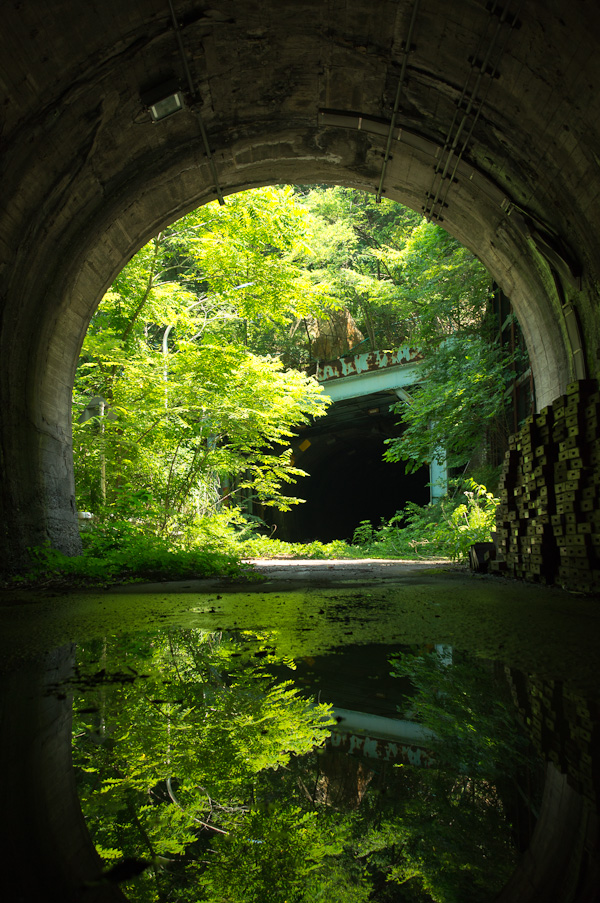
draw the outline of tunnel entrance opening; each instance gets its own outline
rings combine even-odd
[[[277,530],[275,538],[290,542],[349,540],[362,520],[375,526],[397,514],[409,501],[421,506],[446,494],[446,459],[457,431],[475,447],[482,445],[493,406],[503,414],[506,362],[498,380],[487,377],[493,361],[487,349],[502,347],[502,325],[490,302],[492,278],[480,261],[446,232],[403,205],[351,189],[288,185],[238,192],[224,205],[212,204],[196,209],[159,233],[120,273],[90,324],[75,381],[73,431],[78,509],[107,518],[116,514],[142,521],[137,505],[143,493],[145,526],[164,537],[190,535],[200,521],[229,506],[239,506]],[[400,460],[384,461],[387,443],[399,440],[418,405],[424,383],[433,384],[435,401],[461,396],[458,410],[446,415],[444,437],[431,439],[434,424],[429,412],[414,429],[424,440],[410,464],[432,461],[411,474]],[[284,493],[305,502],[282,515],[270,513],[281,504],[279,487],[287,482],[286,454],[296,426],[301,436],[290,443],[295,466],[309,474]],[[454,369],[432,364],[425,378],[420,370],[447,344]],[[459,393],[457,380],[473,361],[478,369]],[[322,398],[334,402],[324,420]],[[484,400],[489,404],[485,417],[478,417]],[[400,414],[399,399],[408,403]]]
[[[396,398],[388,393],[378,394],[335,402],[322,420],[302,430],[293,444],[295,464],[307,472],[309,476],[296,483],[294,494],[305,501],[286,512],[272,512],[267,508],[261,510],[261,517],[268,526],[274,527],[273,537],[288,542],[351,540],[355,529],[364,520],[370,521],[374,527],[393,516],[409,502],[424,506],[430,501],[429,469],[426,465],[408,474],[402,464],[386,462],[383,458],[386,439],[402,433],[399,416],[389,410]]]
[[[39,474],[44,490],[36,499],[36,503],[44,494],[46,485],[51,488],[50,499],[63,498],[66,489],[69,489],[69,505],[49,521],[41,525],[41,520],[33,523],[34,532],[43,530],[43,540],[37,543],[30,541],[30,545],[42,544],[46,536],[59,537],[51,541],[59,547],[72,554],[80,549],[77,526],[74,522],[75,501],[71,486],[70,451],[64,437],[70,432],[66,426],[65,435],[59,431],[59,435],[48,436],[34,446],[34,451],[39,452],[44,461],[51,462],[58,447],[61,455],[61,467],[56,467],[50,463]],[[51,367],[53,374],[63,370],[72,348],[61,334],[60,343],[56,344],[57,334],[53,331],[47,356],[40,358],[42,369]],[[51,387],[57,382],[54,374],[52,379],[38,396],[42,410],[48,404],[55,414],[58,406],[64,414],[66,391],[70,402],[71,377],[67,378],[66,383],[59,385],[56,394],[52,394]],[[97,297],[98,285],[98,268],[89,271],[86,264],[78,274],[76,282],[79,287],[74,293],[75,297],[80,297],[83,291],[89,301],[91,296]],[[75,317],[69,323],[71,339],[81,341],[82,333],[76,336],[72,328]],[[335,181],[339,184],[354,184],[352,179],[340,179],[336,173]],[[52,362],[55,351],[59,355],[60,363],[55,367]],[[541,397],[548,393],[547,380],[543,386]],[[50,423],[50,415],[40,414],[45,423]],[[148,228],[144,223],[138,223],[139,228]],[[88,305],[87,314],[83,317],[89,317],[91,313]],[[526,319],[524,323],[530,328],[531,322]],[[15,537],[11,535],[9,542],[15,542]],[[536,363],[532,359],[532,372]],[[485,263],[485,255],[481,255],[481,259]],[[35,505],[27,510],[33,512]],[[305,536],[313,531],[304,531]],[[342,528],[338,524],[336,532]],[[166,181],[161,188],[166,188]],[[301,181],[308,183],[309,179]],[[169,215],[168,221],[173,221]],[[454,231],[448,230],[454,236]],[[184,209],[189,206],[186,202]],[[398,196],[397,200],[404,200]],[[157,191],[160,186],[156,184]],[[487,271],[493,275],[492,270]],[[552,372],[548,370],[545,375]]]

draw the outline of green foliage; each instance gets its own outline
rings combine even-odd
[[[490,329],[488,310],[492,284],[488,273],[478,260],[440,227],[401,206],[384,200],[378,206],[373,197],[350,189],[336,188],[309,191],[305,203],[320,220],[319,240],[312,266],[328,279],[366,337],[364,344],[376,351],[407,342],[423,351],[422,381],[410,391],[413,401],[397,403],[396,409],[406,427],[401,437],[388,440],[387,461],[407,461],[414,469],[446,454],[450,467],[465,465],[482,442],[493,423],[495,432],[508,432],[505,391],[513,376],[511,357],[496,344]]]
[[[289,442],[296,428],[325,413],[326,404],[316,382],[294,367],[308,367],[312,359],[312,328],[337,307],[346,309],[366,338],[356,350],[381,349],[407,342],[422,347],[424,380],[412,390],[412,404],[399,403],[396,409],[406,427],[401,437],[390,440],[384,457],[416,467],[446,453],[451,466],[468,460],[493,421],[500,424],[504,416],[508,363],[486,334],[486,312],[491,280],[479,262],[444,231],[398,204],[348,189],[269,187],[232,196],[223,207],[214,202],[194,211],[164,231],[138,253],[116,279],[92,321],[83,348],[74,391],[73,437],[78,508],[93,512],[106,540],[116,524],[130,522],[136,535],[169,537],[180,548],[194,548],[207,538],[207,518],[218,518],[221,507],[251,510],[254,501],[286,510],[300,500],[286,489],[304,473],[293,464]],[[420,553],[463,556],[465,542],[488,529],[473,506],[460,520],[449,521],[453,505],[447,502],[439,515],[409,507],[386,524],[358,528],[355,541],[374,555],[411,557]],[[338,557],[355,554],[347,546],[280,547],[250,534],[237,522],[237,535],[219,525],[221,547],[232,555]],[[143,560],[142,539],[136,553],[144,574],[152,569]],[[165,557],[154,547],[152,557]]]
[[[332,285],[332,293],[352,315],[365,337],[365,349],[378,350],[397,346],[411,338],[415,311],[406,293],[407,285],[395,265],[395,257],[421,219],[420,215],[384,198],[379,205],[373,196],[353,189],[336,187],[309,190],[303,202],[316,218],[314,250],[311,266],[320,279]]]
[[[84,551],[81,557],[69,557],[47,547],[30,550],[31,564],[29,579],[39,583],[91,583],[104,585],[120,581],[177,579],[215,575],[238,575],[250,573],[243,560],[251,558],[319,559],[394,558],[407,560],[425,558],[466,559],[471,544],[490,540],[495,526],[495,512],[498,500],[482,486],[469,479],[453,498],[422,507],[410,503],[394,517],[375,528],[369,521],[364,521],[356,528],[351,545],[339,539],[332,542],[288,543],[266,537],[256,532],[256,525],[248,521],[238,509],[224,509],[198,519],[179,535],[158,536],[148,531],[144,519],[132,520],[117,516],[104,519],[83,535]],[[123,504],[127,510],[130,500],[124,499]]]
[[[263,903],[267,900],[277,903],[305,903],[307,880],[311,872],[321,868],[329,852],[327,842],[323,839],[316,812],[306,812],[297,806],[281,807],[274,803],[266,810],[252,810],[239,831],[223,837],[215,844],[215,855],[201,881],[208,892],[208,898],[215,903],[226,903],[231,900],[241,903]]]
[[[270,636],[241,636],[242,644],[221,634],[192,630],[177,630],[141,637],[108,638],[101,644],[93,643],[80,650],[75,690],[74,757],[83,809],[96,844],[109,860],[131,856],[148,860],[151,867],[126,889],[129,900],[165,900],[174,890],[198,894],[190,899],[213,901],[227,899],[228,876],[239,900],[255,900],[277,873],[280,891],[292,892],[303,876],[326,854],[311,816],[292,808],[273,817],[273,805],[260,802],[262,778],[287,767],[291,759],[322,745],[333,722],[328,706],[307,701],[288,681],[275,681],[265,667],[272,658]],[[258,653],[239,651],[251,641],[259,645]],[[239,886],[234,881],[240,867]]]
[[[535,763],[521,729],[506,685],[496,680],[492,664],[465,658],[449,648],[436,652],[398,655],[391,659],[394,676],[410,679],[416,693],[410,698],[411,718],[416,718],[436,735],[431,747],[436,763],[432,770],[402,769],[415,784],[415,793],[405,811],[398,842],[403,844],[403,860],[392,868],[390,879],[402,885],[409,881],[419,885],[430,899],[442,903],[462,903],[491,898],[500,890],[514,868],[515,853],[506,821],[505,800],[519,775]]]
[[[185,217],[170,230],[167,237],[174,269],[192,284],[201,281],[211,299],[212,308],[238,324],[232,339],[245,339],[255,348],[253,333],[262,334],[265,320],[274,323],[290,323],[290,318],[310,314],[335,300],[329,295],[329,286],[313,277],[305,265],[313,254],[312,245],[316,222],[291,188],[270,186],[230,196],[225,205],[209,204]]]
[[[379,205],[373,196],[356,190],[337,187],[313,189],[307,193],[304,203],[317,218],[312,266],[335,287],[335,294],[349,309],[374,350],[395,346],[407,341],[429,347],[438,344],[441,336],[454,334],[463,329],[477,331],[489,294],[491,283],[485,268],[468,251],[440,227],[428,222],[419,214],[384,198]]]
[[[504,431],[509,432],[506,424],[507,406],[506,389],[512,377],[511,360],[499,346],[492,343],[483,335],[455,334],[435,347],[429,347],[422,367],[422,381],[410,391],[411,401],[399,401],[393,409],[400,414],[405,428],[399,437],[385,440],[388,447],[383,456],[390,462],[405,460],[414,471],[424,462],[445,459],[449,467],[462,466],[469,462],[474,452],[482,443],[491,424],[504,424]]]
[[[461,503],[454,509],[445,521],[450,533],[448,543],[451,548],[450,556],[454,559],[467,557],[472,544],[479,542],[489,542],[496,527],[496,510],[499,504],[499,500],[483,486],[470,479],[466,484],[471,488],[462,490],[467,502]]]
[[[255,903],[264,900],[299,903],[432,903],[478,903],[496,893],[515,861],[502,788],[512,783],[515,769],[527,764],[526,750],[517,736],[517,754],[509,751],[514,726],[502,695],[498,700],[487,665],[471,665],[459,656],[406,656],[393,662],[397,676],[414,675],[415,697],[407,697],[420,718],[439,718],[440,750],[436,769],[402,767],[353,756],[323,745],[333,724],[329,707],[311,704],[286,680],[275,679],[283,664],[276,652],[276,633],[224,633],[177,629],[94,641],[80,648],[74,683],[73,753],[82,805],[92,836],[107,865],[129,856],[149,862],[146,872],[122,887],[128,898],[137,903],[176,899],[192,903]],[[285,659],[286,671],[295,664]]]
[[[392,674],[397,677],[409,677],[415,693],[410,699],[411,717],[428,727],[436,737],[432,747],[438,766],[451,768],[455,772],[496,782],[503,778],[510,778],[529,761],[528,746],[518,722],[514,705],[505,685],[495,679],[493,666],[487,662],[468,658],[449,648],[448,656],[437,652],[395,655],[392,659]]]
[[[444,519],[444,511],[438,501],[433,505],[421,507],[411,502],[389,520],[382,519],[380,524],[375,528],[370,521],[362,521],[354,531],[352,543],[361,549],[364,557],[377,558],[398,558],[408,560],[422,558],[443,558],[448,557]]]
[[[342,540],[335,540],[329,543],[315,541],[304,543],[289,543],[256,534],[240,541],[240,548],[244,558],[280,558],[303,559],[340,559],[358,557],[360,552]]]
[[[214,204],[188,215],[140,251],[119,276],[92,321],[82,351],[75,388],[73,436],[78,506],[110,519],[127,510],[127,517],[138,517],[139,500],[143,497],[144,518],[149,530],[164,535],[184,529],[215,508],[227,497],[252,497],[285,510],[298,500],[284,493],[285,486],[304,473],[293,465],[288,443],[294,428],[324,414],[327,402],[315,380],[296,370],[284,370],[280,358],[261,352],[264,323],[282,325],[323,303],[323,289],[301,266],[307,255],[308,213],[296,202],[290,189],[269,188],[232,199],[224,208]]]
[[[74,584],[89,583],[103,585],[118,582],[138,580],[160,580],[207,577],[213,575],[240,575],[247,572],[240,560],[241,556],[232,534],[228,547],[203,540],[202,533],[191,543],[180,537],[158,536],[149,534],[128,521],[111,520],[98,525],[94,530],[84,536],[84,548],[82,556],[71,557],[47,546],[28,550],[32,561],[26,577],[35,583]]]
[[[359,546],[367,546],[372,544],[375,540],[376,533],[370,520],[364,520],[356,527],[353,534],[352,543]],[[392,527],[397,522],[398,514],[387,522],[383,521],[380,528],[380,537],[383,541],[383,535],[381,531],[385,528]]]
[[[411,503],[389,520],[383,522],[375,529],[369,521],[363,521],[354,531],[353,544],[362,548],[364,556],[379,558],[449,557],[454,560],[467,558],[470,546],[476,542],[490,541],[495,525],[495,514],[499,501],[485,487],[468,478],[452,498],[446,497],[433,504],[421,507]]]

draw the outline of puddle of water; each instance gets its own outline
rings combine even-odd
[[[0,822],[0,846],[13,866],[14,899],[37,901],[57,886],[57,898],[99,902],[122,890],[131,901],[234,901],[376,903],[489,900],[516,867],[556,858],[556,871],[575,887],[598,861],[585,833],[594,823],[600,771],[598,764],[597,604],[534,588],[429,575],[427,579],[383,587],[270,592],[93,593],[59,599],[48,597],[2,611],[0,693],[4,735],[12,740],[0,746],[3,773],[12,777],[3,784],[4,832]],[[103,860],[98,861],[82,824],[74,776],[89,829]],[[510,890],[500,898],[505,903],[520,897]]]
[[[79,645],[69,690],[73,693],[73,755],[82,807],[108,876],[118,880],[130,900],[258,901],[487,900],[504,885],[531,836],[540,802],[543,768],[510,697],[515,684],[500,666],[470,658],[448,646],[351,645],[326,656],[280,657],[275,633],[171,628],[93,640]]]

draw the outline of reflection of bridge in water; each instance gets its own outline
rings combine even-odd
[[[427,750],[435,736],[432,731],[420,724],[411,721],[334,707],[334,714],[337,722],[328,741],[328,745],[348,753],[372,758],[425,767],[430,767],[433,763],[432,754]]]
[[[344,753],[383,761],[429,768],[434,765],[433,743],[436,739],[436,733],[412,717],[414,688],[411,679],[394,675],[390,657],[399,654],[415,654],[415,647],[369,644],[337,651],[335,655],[327,655],[296,662],[297,680],[310,692],[332,705],[336,721],[326,746]],[[435,651],[442,665],[451,666],[453,659],[452,647],[445,644],[429,646],[421,651]]]

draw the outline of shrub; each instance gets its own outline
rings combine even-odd
[[[345,559],[362,557],[409,559],[448,557],[454,560],[467,558],[472,543],[491,540],[498,500],[484,486],[470,479],[451,497],[423,507],[410,503],[390,519],[375,527],[365,519],[355,529],[351,545],[340,539],[332,542],[289,543],[261,536],[237,509],[227,509],[199,519],[184,533],[169,536],[156,535],[148,530],[141,519],[126,519],[117,515],[107,516],[82,536],[83,554],[77,557],[69,557],[47,546],[30,550],[31,567],[27,575],[15,581],[86,583],[102,584],[138,580],[168,580],[219,575],[238,575],[243,572],[243,558]]]
[[[483,486],[469,478],[451,498],[447,497],[435,503],[421,507],[413,503],[409,503],[388,521],[383,520],[376,529],[369,521],[362,521],[354,532],[352,543],[370,557],[402,557],[410,559],[426,557],[449,557],[454,560],[466,558],[471,545],[476,542],[489,541],[495,526],[495,516],[498,500]]]
[[[83,555],[71,557],[47,546],[30,549],[31,567],[26,577],[35,582],[56,582],[105,584],[136,580],[160,580],[238,574],[242,571],[241,557],[233,542],[228,547],[220,547],[217,542],[192,543],[184,537],[165,537],[146,533],[141,527],[128,521],[110,520],[99,524],[83,537]]]

